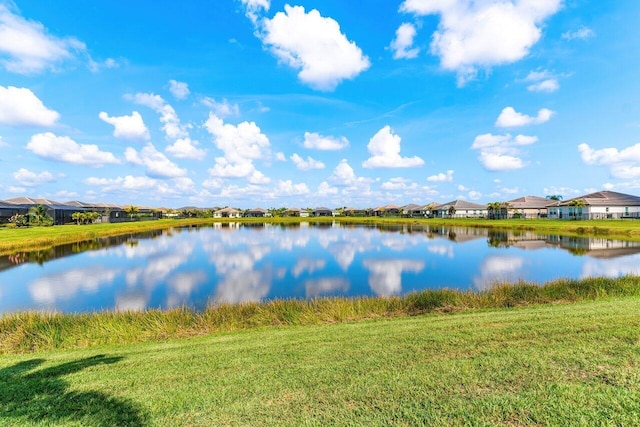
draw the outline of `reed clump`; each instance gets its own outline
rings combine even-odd
[[[499,283],[483,291],[461,291],[448,289],[428,290],[394,297],[328,298],[305,300],[275,300],[261,303],[221,304],[209,307],[202,311],[181,308],[164,311],[159,310],[118,312],[109,311],[83,314],[70,314],[27,312],[3,315],[0,319],[0,354],[20,353],[58,349],[145,342],[272,326],[313,325],[389,317],[413,316],[431,313],[448,313],[469,310],[490,310],[542,304],[563,303],[640,296],[640,276],[625,276],[618,278],[561,279],[542,285],[527,282]]]

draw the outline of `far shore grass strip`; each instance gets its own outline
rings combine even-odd
[[[21,251],[28,251],[46,249],[58,245],[91,240],[98,238],[133,234],[146,231],[169,229],[174,227],[205,226],[217,223],[265,223],[287,225],[292,225],[302,223],[325,223],[334,221],[345,224],[384,225],[471,227],[518,231],[532,231],[536,232],[591,237],[603,237],[634,241],[640,241],[640,220],[580,220],[528,219],[513,219],[503,220],[447,218],[442,219],[352,217],[284,218],[266,218],[217,219],[209,218],[171,219],[111,224],[76,225],[19,228],[9,227],[0,227],[0,255],[6,255]]]
[[[486,291],[428,290],[396,297],[330,298],[306,300],[276,300],[267,302],[212,306],[201,312],[183,308],[165,311],[153,310],[138,312],[117,312],[109,311],[85,314],[66,314],[29,312],[1,315],[0,320],[0,354],[37,352],[51,350],[155,341],[264,327],[292,325],[313,325],[359,321],[364,319],[414,316],[430,313],[453,313],[465,311],[499,309],[532,305],[564,303],[626,297],[640,297],[640,277],[627,276],[619,278],[589,278],[577,280],[562,279],[542,285],[531,283],[498,284]]]

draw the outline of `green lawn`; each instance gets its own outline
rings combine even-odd
[[[77,426],[272,425],[399,425],[482,425],[633,426],[640,422],[640,297],[627,297],[597,301],[419,316],[321,325],[270,327],[158,342],[101,346],[87,349],[59,350],[0,357],[0,425],[48,426],[53,425]]]

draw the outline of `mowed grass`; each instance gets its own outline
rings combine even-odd
[[[292,225],[302,222],[323,223],[337,221],[344,224],[391,225],[426,226],[453,226],[474,227],[507,230],[535,231],[541,233],[563,234],[582,236],[595,236],[640,241],[640,221],[630,220],[585,220],[581,221],[536,219],[517,219],[501,220],[454,218],[435,219],[358,217],[349,217],[325,218],[246,218],[234,220],[206,218],[174,219],[111,224],[71,225],[48,227],[30,227],[24,228],[0,227],[0,255],[6,255],[21,251],[45,249],[56,245],[91,240],[96,238],[130,234],[146,231],[188,226],[205,226],[220,222],[265,223]]]
[[[640,303],[638,296],[576,303],[543,305],[507,309],[375,319],[357,322],[316,325],[269,327],[166,341],[2,356],[0,360],[0,425],[15,426],[213,426],[326,425],[399,426],[435,425],[440,426],[634,426],[640,423]]]

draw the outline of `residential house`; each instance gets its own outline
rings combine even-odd
[[[242,216],[241,212],[237,209],[229,207],[228,207],[214,211],[214,218],[239,218]]]
[[[553,203],[553,201],[542,197],[534,196],[526,196],[507,201],[508,206],[507,209],[509,210],[512,217],[529,218],[543,218],[547,216],[547,206]]]
[[[377,207],[378,208],[373,209],[373,216],[399,216],[402,214],[403,208],[398,205],[390,204],[389,205]]]
[[[15,215],[18,214],[26,215],[28,212],[28,207],[15,204],[8,203],[0,201],[0,224],[7,223],[10,218]]]
[[[123,207],[117,204],[100,202],[82,202],[77,200],[75,201],[70,201],[63,203],[66,205],[85,209],[92,212],[97,212],[102,215],[101,222],[121,222],[130,220]]]
[[[353,207],[346,207],[343,212],[345,216],[356,217],[360,217],[367,216],[367,210]]]
[[[269,217],[272,215],[264,209],[257,207],[259,208],[248,209],[250,210],[245,211],[245,212],[244,216],[250,218],[258,218]]]
[[[463,200],[455,200],[440,205],[434,206],[431,211],[433,216],[439,218],[478,218],[487,216],[487,206]]]
[[[293,208],[289,208],[284,212],[284,216],[289,217],[298,217],[305,218],[310,216],[310,214],[308,210],[295,207],[291,207]]]
[[[311,212],[311,216],[315,217],[319,217],[336,216],[335,214],[334,216],[334,211],[328,208],[324,207],[317,207]]]
[[[425,217],[429,216],[432,205],[423,205],[409,204],[402,207],[402,215],[409,217]]]
[[[564,201],[558,202],[557,206],[549,207],[549,217],[563,219],[610,219],[633,218],[640,218],[640,197],[622,193],[610,191],[599,191]]]
[[[41,205],[47,210],[47,214],[54,220],[54,225],[60,225],[75,222],[72,218],[73,213],[78,212],[84,212],[88,210],[83,207],[71,206],[58,202],[42,198],[18,197],[10,199],[4,200],[5,203],[19,206],[28,210],[33,207]]]

